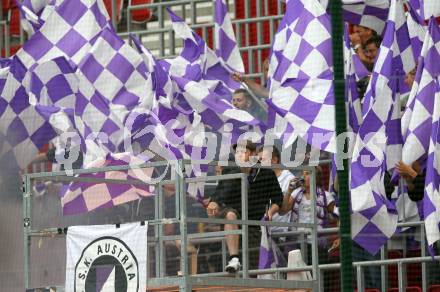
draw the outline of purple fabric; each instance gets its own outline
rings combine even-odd
[[[29,101],[29,96],[25,86],[26,69],[20,60],[14,56],[9,65],[9,72],[5,77],[2,90],[0,96],[0,134],[5,137],[5,141],[12,149],[18,166],[22,169],[26,167],[38,152],[42,145],[47,143],[57,135],[47,123],[44,116],[36,111]]]
[[[228,8],[224,0],[215,0],[215,12],[214,16],[215,24],[215,51],[217,55],[221,62],[229,71],[234,72],[244,73],[244,65],[240,53],[239,49],[236,42],[234,31],[232,26],[231,19],[228,13]]]
[[[298,1],[287,1],[286,13],[279,26],[272,49],[269,73],[270,97],[267,102],[269,106],[269,124],[274,125],[283,130],[282,139],[286,141],[294,142],[295,137],[301,137],[311,145],[321,150],[334,152],[334,99],[332,81],[333,77],[332,64],[331,35],[330,21],[329,17],[319,2],[315,0],[311,1]],[[324,134],[329,140],[324,143],[317,142],[313,136],[317,134]],[[291,132],[285,131],[289,127],[293,128]],[[287,90],[291,90],[291,94],[287,94]],[[313,29],[313,36],[309,31]],[[304,112],[304,108],[311,109]]]
[[[397,62],[403,53],[401,44],[405,42],[398,39],[405,37],[409,39],[407,30],[401,29],[405,24],[403,6],[401,0],[392,0],[390,8],[389,17],[386,24],[383,41],[379,50],[378,60],[375,65],[371,81],[367,91],[368,106],[364,106],[364,111],[363,121],[357,136],[351,166],[351,180],[352,224],[356,226],[353,236],[354,240],[372,254],[376,253],[380,248],[395,232],[398,218],[395,205],[387,200],[384,187],[384,179],[385,171],[392,169],[401,158],[401,148],[402,140],[400,126],[399,84],[395,74],[404,71],[402,62]],[[411,48],[406,41],[405,51],[412,56]],[[373,162],[368,164],[367,160]],[[406,30],[406,34],[401,33]]]

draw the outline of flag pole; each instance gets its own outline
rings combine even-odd
[[[338,136],[347,131],[345,100],[345,95],[343,47],[343,31],[342,8],[341,0],[330,0],[331,10],[332,38],[334,73],[334,78],[333,82],[334,86],[335,110],[336,132]],[[346,292],[353,292],[352,281],[353,277],[352,254],[351,226],[350,213],[350,203],[348,183],[348,161],[345,157],[343,160],[343,169],[338,169],[337,174],[339,183],[340,237],[341,242],[340,246],[341,276],[341,291]],[[348,146],[346,142],[337,140],[336,155],[340,156],[344,150]]]

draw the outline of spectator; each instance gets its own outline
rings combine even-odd
[[[290,182],[288,190],[289,198],[289,210],[292,210],[292,221],[299,223],[313,223],[311,202],[310,185],[310,173],[307,171],[303,171],[303,178],[293,178]],[[316,212],[318,223],[318,228],[320,229],[328,227],[334,210],[335,204],[335,200],[333,195],[322,188],[321,183],[322,169],[318,166],[316,169]],[[328,243],[324,237],[324,240],[320,240],[320,248],[328,248]],[[311,263],[311,255],[309,252],[308,257],[309,263]],[[309,246],[311,243],[311,238],[307,239]],[[323,252],[326,253],[327,249]]]
[[[291,218],[291,222],[302,223],[313,223],[313,220],[317,220],[318,229],[322,229],[328,227],[332,227],[332,220],[335,225],[337,220],[332,217],[335,206],[335,200],[333,195],[323,189],[321,184],[322,180],[322,170],[320,166],[316,166],[316,218],[312,218],[312,211],[310,187],[310,173],[307,171],[303,171],[303,178],[294,178],[290,181],[287,194],[288,194],[289,206],[292,213]],[[329,262],[328,248],[329,248],[328,236],[324,235],[320,235],[318,238],[318,255],[320,264],[324,264]],[[312,264],[311,240],[310,235],[306,236],[307,247],[304,259],[308,264]],[[323,273],[324,279],[324,287],[329,287],[331,281],[329,272]],[[298,228],[298,230],[310,231],[310,228]]]
[[[353,25],[353,32],[350,36],[350,39],[353,45],[359,44],[364,46],[369,39],[377,34],[375,31],[367,27],[359,25]]]
[[[266,113],[253,102],[253,98],[252,97],[246,89],[238,89],[233,93],[232,98],[232,105],[238,109],[244,110],[248,112],[253,116],[259,120],[262,121],[266,120]]]
[[[396,170],[406,182],[409,196],[411,200],[415,201],[419,201],[423,199],[425,183],[426,171],[422,169],[422,167],[418,161],[414,162],[411,166],[404,163],[401,161],[396,164]]]
[[[264,85],[258,84],[260,83],[255,82],[253,78],[246,77],[242,75],[239,73],[233,73],[232,78],[236,81],[244,83],[253,93],[255,95],[260,98],[268,98],[269,96],[269,92],[267,88],[268,75],[269,65],[269,59],[267,58],[263,61],[262,66],[262,71],[263,75]]]
[[[401,161],[396,164],[396,169],[397,171],[405,181],[407,184],[408,195],[411,200],[416,202],[420,202],[424,198],[425,186],[426,171],[418,161],[416,161],[411,165],[407,165]],[[440,273],[440,263],[437,261],[431,261],[426,263],[427,284],[430,285],[439,283],[438,276]],[[433,247],[435,253],[440,254],[440,246],[437,242]],[[415,234],[419,233],[419,230],[416,229]],[[426,252],[428,255],[428,250],[426,246]]]
[[[375,58],[375,56],[371,62],[372,55],[378,55],[377,54],[377,48],[375,51],[374,45],[376,45],[379,49],[381,40],[377,35],[375,31],[363,26],[355,25],[353,31],[354,31],[350,36],[350,38],[353,48],[358,55],[360,59],[365,65],[369,71],[372,71]],[[367,52],[366,47],[371,38],[371,43],[369,43],[369,48]]]
[[[248,220],[259,220],[266,214],[271,221],[274,213],[284,214],[284,208],[282,208],[282,194],[276,177],[273,171],[268,169],[254,169],[244,164],[252,161],[256,162],[256,145],[249,141],[246,141],[245,145],[234,145],[235,157],[236,164],[244,166],[238,167],[226,167],[222,170],[222,174],[243,173],[247,175],[249,184],[248,189]],[[208,216],[230,220],[236,220],[240,217],[241,211],[241,179],[228,180],[220,181],[216,190],[207,207]],[[237,272],[241,266],[238,253],[239,247],[239,235],[226,235],[226,241],[230,257],[226,270],[231,273]],[[260,230],[259,226],[249,226],[249,260],[251,269],[257,268],[260,239]],[[237,230],[238,226],[235,224],[225,224],[224,230]]]
[[[56,148],[54,144],[50,142],[49,147],[49,149],[44,153],[40,153],[34,158],[30,164],[33,164],[45,162],[49,162],[54,164],[58,163],[56,155]],[[72,169],[78,169],[82,168],[83,164],[83,156],[79,149],[75,150],[78,151],[78,156],[75,161],[72,161]],[[70,142],[68,142],[64,150],[64,158],[69,160],[70,156],[70,148],[71,150]],[[66,170],[64,164],[60,164],[58,169],[62,171]],[[77,146],[72,146],[75,147],[79,147]]]
[[[407,86],[408,86],[409,90],[407,93],[403,94],[401,94],[400,98],[400,102],[402,110],[403,112],[405,108],[409,98],[410,92],[412,88],[417,70],[417,64],[416,67],[406,74],[404,81]]]
[[[280,153],[276,147],[272,146],[273,147],[264,147],[260,148],[259,153],[260,159],[263,166],[267,166],[275,164],[280,164],[281,160]],[[289,196],[285,194],[287,194],[289,186],[290,181],[295,177],[290,171],[285,169],[275,168],[273,170],[278,180],[281,190],[283,194],[283,201],[288,203]],[[277,213],[274,214],[272,220],[276,222],[290,222],[291,213],[289,210],[286,214],[280,215]],[[289,230],[287,227],[272,227],[271,230],[281,232]]]
[[[373,69],[374,64],[377,58],[378,53],[382,40],[380,36],[376,35],[375,35],[368,39],[364,46],[364,51],[365,59],[364,63],[366,63],[368,71],[372,71]]]

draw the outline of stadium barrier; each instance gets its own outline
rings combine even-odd
[[[332,291],[324,289],[324,273],[340,269],[340,263],[319,263],[318,242],[322,236],[339,232],[337,227],[317,230],[316,209],[312,207],[313,223],[289,223],[248,220],[248,208],[249,204],[247,196],[248,184],[246,175],[241,173],[222,175],[213,175],[185,178],[179,175],[179,171],[195,161],[181,160],[172,163],[173,169],[166,179],[154,184],[156,191],[154,196],[150,196],[154,204],[147,204],[151,217],[144,215],[122,217],[117,210],[119,206],[101,212],[100,210],[75,216],[62,216],[60,202],[58,198],[59,192],[51,195],[37,196],[35,192],[36,182],[47,182],[67,184],[74,182],[86,182],[95,184],[104,183],[110,186],[127,184],[140,186],[151,185],[143,180],[127,180],[81,177],[81,174],[89,174],[101,172],[124,171],[142,168],[162,168],[168,164],[162,161],[132,166],[116,166],[73,171],[74,176],[67,176],[65,171],[28,174],[24,175],[23,204],[25,283],[26,288],[49,286],[58,286],[58,291],[62,291],[64,267],[61,260],[51,270],[59,274],[52,283],[35,283],[31,275],[31,252],[37,252],[43,238],[60,240],[59,244],[63,247],[65,234],[69,226],[78,225],[88,225],[148,220],[153,230],[148,239],[148,244],[154,256],[149,256],[147,271],[148,279],[147,290],[166,286],[179,287],[181,291],[190,291],[194,288],[204,286],[247,287],[273,289],[311,289],[315,291]],[[249,254],[248,239],[250,226],[304,227],[301,230],[274,233],[273,237],[300,235],[303,255],[306,248],[304,238],[309,234],[311,238],[311,264],[297,268],[279,267],[267,269],[249,269]],[[233,221],[229,220],[188,215],[193,206],[188,206],[187,199],[188,183],[209,183],[240,178],[241,184],[241,201],[242,211],[241,218]],[[398,290],[403,292],[407,286],[405,267],[413,263],[421,263],[422,268],[421,287],[422,291],[428,291],[426,276],[426,263],[433,259],[425,254],[425,238],[423,222],[400,222],[398,227],[408,227],[421,226],[420,240],[421,252],[419,256],[404,258],[387,259],[388,255],[386,246],[381,249],[380,260],[354,262],[353,266],[356,271],[357,291],[365,291],[364,274],[369,267],[377,266],[381,267],[381,278],[382,292],[390,288],[387,267],[397,265]],[[191,256],[194,260],[194,251],[190,249],[195,245],[210,244],[221,243],[220,252],[223,271],[196,273],[191,266]],[[242,269],[234,278],[224,271],[227,255],[224,236],[237,233],[241,237]],[[179,277],[168,272],[167,246],[169,242],[178,244]],[[191,231],[191,225],[210,224],[220,225],[225,223],[236,224],[242,228],[228,231]],[[316,169],[311,166],[301,166],[293,169],[310,171],[311,205],[316,207]],[[284,279],[287,272],[311,271],[313,279],[308,281],[291,281]],[[171,216],[165,202],[167,198],[164,193],[164,186],[174,186],[176,195],[171,199],[174,203],[174,211]],[[165,227],[171,224],[177,225],[179,230],[175,235],[165,234]],[[276,279],[256,279],[255,276],[265,274],[274,274]],[[258,166],[262,168],[288,169],[281,165],[273,165],[269,167]],[[131,202],[128,207],[136,207],[139,214],[139,203]],[[39,265],[49,263],[51,259],[45,261],[38,261]],[[209,162],[212,167],[218,162]],[[44,204],[37,200],[47,200]],[[96,216],[100,211],[104,216]],[[236,164],[228,162],[229,167]],[[438,255],[435,260],[440,260]]]

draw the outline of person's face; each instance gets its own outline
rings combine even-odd
[[[260,160],[263,165],[270,165],[277,164],[279,163],[277,158],[272,155],[273,154],[271,149],[269,148],[264,148],[260,153]]]
[[[414,82],[416,72],[415,69],[411,71],[407,74],[406,73],[405,79],[404,81],[409,88],[411,88]]]
[[[170,197],[174,195],[175,193],[175,185],[173,184],[167,184],[163,185],[163,188],[164,194],[166,197]]]
[[[263,76],[265,81],[268,79],[269,63],[269,59],[265,59],[262,65]]]
[[[222,166],[218,165],[217,165],[215,167],[215,174],[217,175],[221,175],[223,167],[222,169]]]
[[[366,27],[360,26],[355,26],[354,28],[354,32],[358,34],[361,40],[361,43],[364,44],[365,44],[370,37],[373,36],[373,31],[370,29]]]
[[[310,186],[310,173],[307,171],[303,171],[304,182],[304,186],[307,190]]]
[[[378,52],[378,48],[375,43],[369,43],[365,48],[365,54],[368,58],[370,62],[370,63],[374,63],[376,59]]]
[[[235,152],[235,161],[238,163],[242,163],[249,162],[251,156],[255,155],[254,151],[252,151],[242,146],[238,145]]]
[[[249,107],[249,103],[244,93],[237,93],[232,95],[232,103],[235,108],[245,110]]]

